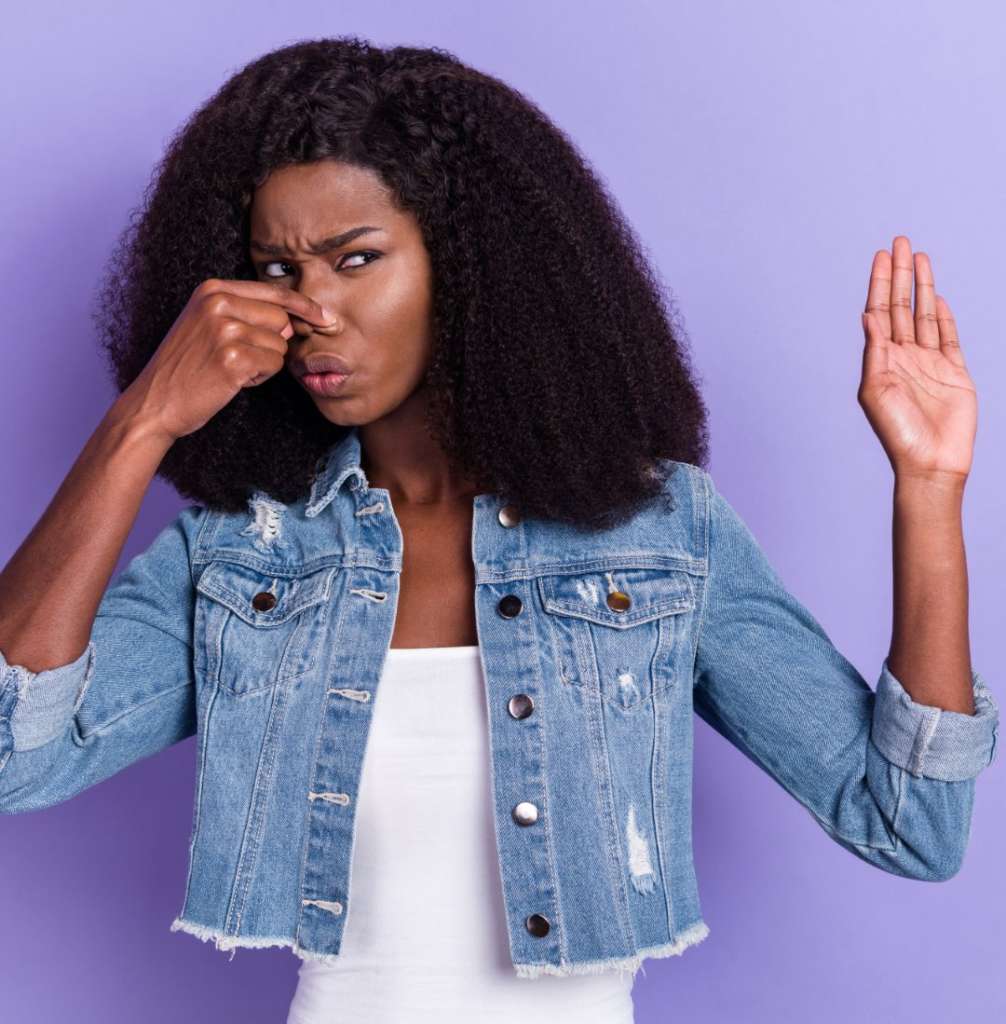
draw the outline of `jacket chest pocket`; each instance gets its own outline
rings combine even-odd
[[[688,647],[689,627],[695,607],[695,596],[688,574],[680,570],[630,567],[538,577],[538,584],[561,678],[566,684],[596,688],[606,702],[626,712],[641,707],[663,688],[672,685]]]
[[[274,574],[237,563],[216,560],[207,565],[197,583],[197,637],[201,638],[202,649],[198,652],[209,677],[230,693],[240,696],[266,690],[278,682],[294,680],[311,670],[316,662],[328,614],[331,585],[338,568],[334,566],[295,575]]]

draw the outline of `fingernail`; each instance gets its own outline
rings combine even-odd
[[[336,316],[334,312],[325,307],[322,307],[322,313],[324,318],[326,322],[331,323],[336,320]]]

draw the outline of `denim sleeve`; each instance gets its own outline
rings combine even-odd
[[[103,593],[86,649],[73,662],[36,672],[9,662],[0,649],[0,813],[15,814],[57,805],[130,765],[196,733],[192,644],[194,597],[190,551],[206,510],[190,505],[162,530],[147,549],[134,557]]]
[[[799,801],[834,842],[875,866],[900,876],[932,881],[947,880],[960,870],[968,840],[976,777],[994,758],[999,711],[981,676],[973,672],[974,716],[915,703],[883,660],[876,692],[833,644],[813,615],[787,590],[743,520],[716,488],[710,475],[701,470],[705,498],[708,565],[696,653],[693,696],[695,712]]]

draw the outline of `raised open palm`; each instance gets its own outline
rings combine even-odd
[[[925,252],[912,253],[908,237],[896,236],[892,253],[881,249],[874,256],[864,317],[865,343],[862,376],[858,398],[897,475],[927,475],[950,474],[966,478],[971,468],[977,424],[977,394],[962,354],[953,315],[943,297],[936,294],[931,265]],[[911,303],[914,276],[915,309]]]

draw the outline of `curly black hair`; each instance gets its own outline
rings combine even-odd
[[[173,136],[108,263],[92,317],[120,393],[139,375],[200,282],[208,278],[257,279],[249,251],[249,210],[254,191],[276,168],[328,158],[371,169],[389,186],[394,202],[417,218],[433,268],[433,352],[428,374],[430,433],[482,491],[499,494],[529,515],[558,520],[586,529],[616,526],[661,492],[675,462],[708,463],[707,411],[692,375],[680,320],[613,199],[573,142],[530,100],[498,78],[473,69],[442,48],[378,47],[356,36],[303,40],[258,57],[233,75]],[[287,504],[306,496],[325,452],[351,428],[329,423],[289,373],[280,372],[258,386],[244,388],[200,429],[175,441],[157,470],[180,494],[214,510],[241,511],[255,489]]]

